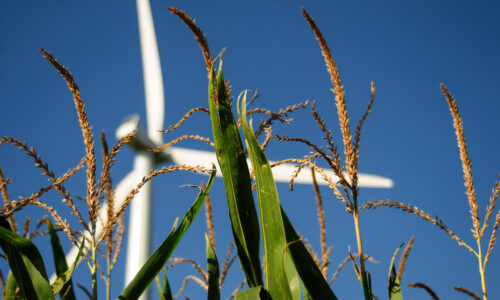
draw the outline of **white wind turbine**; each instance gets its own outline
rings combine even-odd
[[[136,130],[135,137],[128,143],[136,152],[133,170],[123,178],[116,188],[115,193],[115,208],[120,207],[126,197],[142,178],[157,164],[168,162],[173,162],[179,164],[198,165],[210,168],[215,162],[217,170],[217,175],[221,176],[215,153],[206,151],[174,147],[170,147],[160,153],[153,154],[147,151],[148,147],[154,147],[163,145],[162,133],[158,131],[164,128],[164,94],[161,68],[153,20],[149,0],[136,0],[138,17],[146,103],[147,133],[138,128],[139,118],[136,114],[124,122],[116,131],[117,138],[121,138]],[[152,181],[144,185],[131,203],[128,233],[125,286],[131,281],[146,261],[150,255],[151,237]],[[393,186],[392,180],[380,176],[365,174],[359,174],[359,187],[388,188]],[[284,164],[272,169],[276,182],[288,182],[291,174],[297,167],[292,164]],[[312,184],[312,179],[308,172],[301,172],[294,183]],[[75,246],[68,254],[66,258],[69,264],[74,261],[79,249]],[[106,209],[104,206],[100,218],[104,224],[107,220]],[[324,170],[334,182],[339,178],[331,171]],[[100,235],[103,227],[98,224],[95,234]],[[148,299],[150,294],[146,291],[140,299]],[[323,180],[318,184],[327,184]]]

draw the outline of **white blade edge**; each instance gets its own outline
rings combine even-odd
[[[214,163],[217,169],[217,176],[222,176],[219,166],[217,162],[217,158],[214,152],[175,147],[171,147],[166,150],[176,164],[184,164],[194,166],[198,165],[207,168],[211,168],[211,164]],[[358,187],[379,188],[389,188],[393,187],[393,180],[380,176],[360,173],[358,176]],[[276,182],[289,182],[292,174],[296,169],[297,165],[288,163],[271,168]],[[312,184],[312,178],[310,173],[303,170],[293,182],[300,184]],[[330,177],[333,182],[337,182],[338,178],[333,171],[323,169],[324,172]],[[323,185],[329,185],[325,180],[318,180],[318,184]],[[251,168],[251,162],[247,159],[247,163]],[[270,165],[275,162],[270,161]]]
[[[115,202],[114,213],[116,213],[132,189],[135,188],[139,181],[137,171],[133,170],[122,179],[115,189]],[[105,224],[107,221],[107,204],[104,204],[100,210],[97,224],[96,229],[96,236],[98,237],[102,234],[103,228],[102,224]],[[75,246],[66,254],[66,260],[69,266],[75,261],[80,247]],[[56,278],[55,273],[51,277],[50,282],[54,282]],[[89,234],[86,230],[85,234],[85,238],[91,239]],[[90,250],[90,243],[87,243],[86,246],[87,250]]]
[[[154,25],[149,0],[137,0],[137,11],[138,15],[140,39],[143,71],[145,94],[146,104],[147,126],[148,135],[156,144],[160,145],[163,143],[162,134],[159,130],[162,130],[164,125],[164,95],[162,73]]]

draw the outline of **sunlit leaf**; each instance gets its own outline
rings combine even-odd
[[[213,66],[209,73],[209,107],[216,154],[223,176],[232,230],[240,262],[250,287],[262,286],[262,273],[260,265],[260,237],[258,219],[252,194],[250,177],[241,139],[229,102],[222,70],[222,58],[216,78]]]
[[[11,270],[10,270],[8,274],[6,288],[6,298],[9,299],[15,300],[20,299],[22,299],[19,287],[15,278]]]
[[[299,281],[299,277],[292,258],[290,252],[286,251],[283,256],[283,263],[286,274],[285,274],[288,281],[288,284],[291,292],[291,296],[293,300],[300,300],[301,298],[301,289]]]
[[[400,249],[404,244],[403,242],[395,251],[392,257],[390,266],[388,283],[388,287],[389,299],[392,300],[402,300],[403,298],[399,279],[397,275],[395,264],[395,260],[396,256]]]
[[[283,254],[285,253],[286,239],[283,221],[280,215],[280,207],[278,195],[275,182],[272,173],[271,167],[258,142],[251,127],[246,118],[246,93],[245,91],[242,100],[238,99],[238,110],[239,118],[244,134],[250,159],[252,163],[257,189],[257,196],[259,207],[261,229],[263,238],[264,258],[265,288],[269,293],[273,299],[290,299],[292,297],[283,262]]]
[[[239,292],[235,295],[235,300],[261,300],[260,295],[262,291],[262,287],[260,286],[252,288]]]

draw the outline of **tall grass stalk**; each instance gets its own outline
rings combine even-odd
[[[370,276],[366,270],[359,211],[358,198],[359,198],[358,177],[359,150],[362,126],[371,110],[374,101],[375,89],[373,83],[371,83],[371,99],[365,112],[359,123],[354,138],[351,132],[350,123],[346,108],[345,95],[337,66],[326,41],[323,35],[313,19],[303,7],[302,10],[303,15],[313,32],[319,43],[331,81],[333,87],[332,91],[335,97],[335,102],[343,141],[345,160],[345,166],[348,178],[342,172],[344,168],[340,166],[340,157],[332,140],[331,132],[327,130],[324,122],[313,108],[313,115],[320,128],[325,134],[325,139],[328,143],[328,148],[333,155],[333,158],[321,152],[318,147],[312,147],[324,158],[325,158],[339,178],[339,182],[342,187],[344,192],[344,196],[336,193],[346,205],[347,211],[352,214],[355,230],[358,250],[360,270],[358,277],[363,288],[365,299],[372,300],[373,296],[371,290]]]

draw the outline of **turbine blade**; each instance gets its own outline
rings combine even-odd
[[[163,130],[164,122],[164,91],[160,59],[158,49],[153,20],[149,0],[137,0],[137,7],[139,27],[143,71],[145,94],[146,104],[147,126],[148,137],[160,146],[163,142],[162,137],[162,133],[157,130]]]
[[[376,175],[360,173],[358,175],[358,186],[368,188],[393,188],[393,182],[391,179]],[[292,174],[296,169],[297,165],[288,163],[286,164],[279,165],[272,168],[275,181],[280,182],[289,182]],[[294,182],[298,184],[312,184],[312,177],[310,171],[310,167],[306,167],[306,170],[302,170],[299,174],[295,179]],[[323,172],[330,178],[332,182],[337,183],[339,179],[337,175],[331,170],[322,169]],[[318,179],[317,183],[321,185],[328,185],[327,181],[323,180],[321,176],[317,176],[322,179]],[[347,172],[345,175],[348,178]],[[270,162],[271,164],[274,162]]]
[[[175,147],[171,147],[166,150],[168,154],[175,163],[210,168],[212,163],[216,164],[217,172],[217,176],[222,176],[217,160],[217,158],[214,152]],[[394,185],[391,179],[380,176],[360,173],[358,176],[359,187],[380,188],[390,188]],[[296,164],[288,163],[273,167],[273,175],[276,182],[289,182],[291,177],[297,166]],[[295,183],[302,184],[312,184],[312,178],[309,172],[301,171],[295,181]],[[338,178],[331,170],[322,170],[330,177],[333,182],[337,182]],[[318,180],[318,184],[325,185],[329,184],[324,180]],[[246,161],[251,169],[250,159]],[[275,162],[270,161],[270,165]]]

